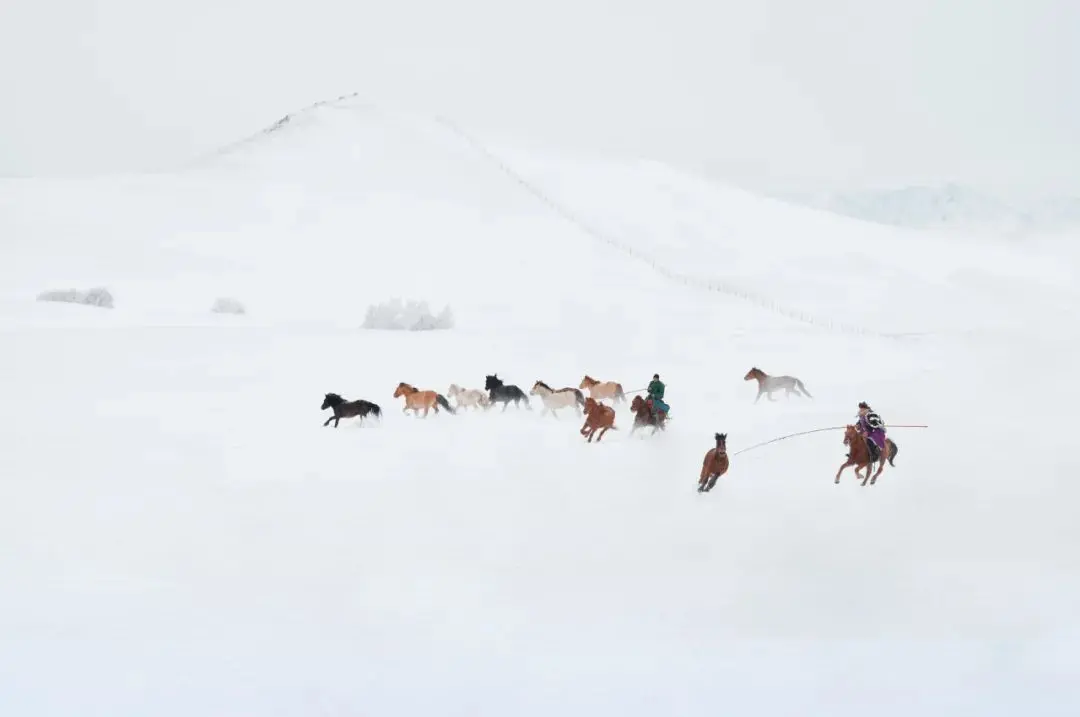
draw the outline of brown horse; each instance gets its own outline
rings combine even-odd
[[[666,430],[666,418],[658,420],[655,413],[652,409],[647,401],[639,395],[636,395],[631,402],[630,408],[635,417],[634,421],[630,434],[632,435],[638,428],[646,426],[653,426],[652,436],[659,430]]]
[[[887,437],[885,450],[881,452],[876,473],[871,477],[873,466],[870,455],[870,449],[867,443],[868,439],[852,425],[847,425],[845,429],[844,444],[849,446],[848,458],[841,466],[836,474],[835,483],[839,483],[841,474],[846,467],[854,465],[856,478],[863,478],[861,485],[866,486],[868,478],[871,485],[875,483],[878,476],[882,473],[886,459],[892,467],[896,467],[893,461],[898,450],[896,444]],[[866,477],[860,476],[860,470],[866,467]]]
[[[599,429],[600,433],[596,438],[598,443],[609,429],[618,430],[614,425],[615,417],[615,412],[613,408],[597,402],[594,398],[588,396],[585,400],[584,412],[585,416],[585,423],[579,432],[583,435],[588,436],[588,442],[592,442],[593,436]]]
[[[579,389],[587,389],[593,399],[601,399],[610,398],[616,403],[621,401],[625,401],[625,395],[622,387],[620,383],[612,381],[600,382],[588,375],[585,375],[579,385]]]
[[[754,366],[744,377],[745,381],[757,379],[758,383],[758,392],[754,402],[756,404],[764,393],[770,401],[776,401],[772,397],[773,392],[782,389],[786,391],[785,395],[788,399],[793,392],[797,395],[813,398],[799,378],[791,376],[770,376]]]
[[[726,449],[726,434],[715,433],[716,446],[705,453],[700,475],[698,492],[710,492],[715,485],[719,477],[725,474],[729,467],[729,459]]]
[[[417,417],[423,408],[423,417],[426,417],[432,408],[438,414],[440,406],[452,414],[456,413],[455,409],[450,405],[446,398],[434,391],[429,390],[421,391],[407,383],[401,382],[395,390],[393,396],[397,397],[404,396],[405,400],[404,413],[411,409]]]

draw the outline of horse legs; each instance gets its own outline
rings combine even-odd
[[[324,427],[328,426],[330,422],[334,420],[335,416],[332,416],[326,420],[323,425],[323,427]]]
[[[838,484],[840,479],[841,474],[845,469],[854,464],[849,460],[840,466],[839,470],[837,471],[834,483]],[[856,467],[856,474],[858,469]]]
[[[604,427],[600,429],[599,435],[597,437],[597,442],[599,442],[602,438],[605,433],[610,429],[610,426],[604,426]]]
[[[759,383],[759,388],[754,403],[757,404],[764,392],[764,388]]]
[[[870,485],[875,484],[878,476],[880,476],[884,468],[885,463],[887,456],[888,448],[886,447],[883,451],[876,471],[870,481]],[[869,475],[869,468],[868,473]]]

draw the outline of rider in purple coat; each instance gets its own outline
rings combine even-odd
[[[871,459],[877,461],[885,447],[886,436],[884,423],[880,416],[865,402],[859,402],[858,407],[858,430],[872,442],[871,450],[877,449]]]

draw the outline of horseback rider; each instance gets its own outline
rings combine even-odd
[[[885,450],[886,432],[884,421],[865,401],[858,403],[858,422],[856,428],[866,438],[872,463],[880,459],[881,452]]]
[[[651,410],[659,423],[665,420],[670,409],[669,405],[664,402],[665,384],[661,382],[658,374],[653,374],[652,381],[648,384],[647,391],[648,397],[647,401]]]

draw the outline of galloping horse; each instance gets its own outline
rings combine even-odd
[[[503,412],[507,409],[509,402],[513,401],[516,407],[520,408],[520,404],[523,400],[526,408],[531,411],[531,407],[528,396],[516,385],[506,385],[495,375],[487,375],[485,381],[485,389],[489,391],[489,397],[492,404],[499,402],[503,403]]]
[[[585,389],[589,390],[590,396],[595,399],[600,399],[611,398],[616,403],[626,400],[621,384],[613,381],[600,382],[586,374],[579,385],[579,389]]]
[[[666,430],[666,418],[658,421],[654,412],[648,404],[648,402],[639,395],[636,395],[631,402],[630,408],[635,416],[633,425],[630,432],[631,436],[640,427],[649,426],[653,426],[652,436],[659,430]]]
[[[886,459],[892,467],[896,467],[893,460],[898,452],[897,445],[887,437],[885,450],[881,452],[876,473],[871,477],[873,466],[870,456],[870,450],[867,444],[867,438],[852,425],[846,425],[843,444],[849,446],[849,456],[847,460],[839,469],[836,475],[835,483],[839,483],[841,473],[846,467],[854,465],[856,478],[863,477],[861,486],[866,486],[868,478],[871,485],[875,484],[877,477],[882,473]],[[866,467],[866,477],[860,476],[860,470]]]
[[[588,442],[592,442],[593,436],[598,430],[597,443],[601,440],[603,435],[610,429],[617,430],[614,425],[615,417],[615,410],[611,407],[597,402],[593,397],[587,397],[585,401],[584,411],[585,415],[585,423],[579,432],[583,435],[588,436]]]
[[[710,492],[715,485],[718,478],[727,472],[729,465],[729,460],[726,450],[726,434],[715,433],[716,446],[705,454],[699,480],[698,492]]]
[[[335,393],[326,393],[320,410],[333,409],[333,415],[323,424],[325,428],[332,420],[336,429],[341,418],[360,417],[361,425],[365,416],[372,414],[377,418],[381,418],[381,409],[377,404],[361,399],[354,401],[347,401]]]
[[[542,381],[537,380],[531,390],[529,395],[540,395],[544,408],[541,416],[549,411],[558,419],[557,410],[572,405],[577,415],[581,416],[581,408],[585,403],[585,399],[581,391],[572,387],[567,387],[555,390]]]
[[[758,392],[754,402],[756,404],[762,395],[766,394],[770,401],[776,401],[772,397],[772,392],[782,389],[786,391],[785,396],[789,398],[793,392],[797,395],[813,398],[800,380],[792,376],[770,376],[754,366],[744,377],[745,382],[756,378],[758,382]]]
[[[456,384],[450,384],[447,394],[451,399],[455,399],[459,410],[470,406],[478,410],[482,408],[486,410],[490,407],[491,403],[488,395],[478,389],[464,389]]]
[[[430,390],[421,391],[407,383],[401,382],[395,390],[393,396],[397,397],[404,396],[405,400],[404,413],[411,409],[414,411],[414,415],[418,416],[421,409],[423,409],[423,418],[427,416],[432,407],[438,414],[440,405],[452,414],[456,413],[455,409],[450,405],[446,398],[434,391]]]

